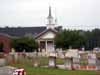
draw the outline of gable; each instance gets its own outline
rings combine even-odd
[[[39,39],[54,39],[54,38],[56,34],[54,32],[50,31],[49,31],[45,33],[38,38]]]

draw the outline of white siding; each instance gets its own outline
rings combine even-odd
[[[46,33],[39,38],[46,39],[53,39],[55,37],[55,33],[49,31],[49,32]]]

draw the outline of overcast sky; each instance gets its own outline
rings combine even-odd
[[[21,27],[26,26],[24,27],[29,26],[46,26],[46,18],[48,15],[48,8],[50,4],[52,8],[52,14],[55,18],[56,15],[58,25],[60,25],[67,28],[74,29],[74,28],[77,29],[90,29],[97,28],[99,27],[100,29],[100,0],[0,0],[0,27],[10,26],[11,27],[15,27],[19,26]]]

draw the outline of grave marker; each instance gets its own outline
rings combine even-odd
[[[77,49],[72,49],[68,50],[69,51],[65,54],[66,60],[65,64],[67,64],[65,66],[69,65],[68,66],[70,65],[70,68],[74,69],[78,67],[79,67],[80,57],[79,53]]]
[[[54,52],[55,53],[50,53],[49,58],[49,65],[48,63],[49,67],[56,67],[56,53]]]
[[[96,54],[92,53],[88,53],[88,65],[96,65]]]

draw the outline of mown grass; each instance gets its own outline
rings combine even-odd
[[[97,75],[96,72],[97,71],[87,71],[73,70],[72,71],[70,70],[57,69],[51,68],[37,67],[30,66],[26,64],[13,64],[10,66],[14,66],[20,68],[24,68],[27,74],[28,75]]]
[[[33,61],[33,60],[29,58],[21,58],[18,60],[19,62],[14,64],[10,64],[8,65],[13,66],[19,68],[24,68],[27,74],[28,75],[97,75],[96,71],[89,71],[75,70],[70,70],[64,69],[66,70],[62,69],[52,68],[38,67],[33,67],[33,63],[32,65]],[[48,58],[46,57],[40,57],[42,58],[38,58],[34,60],[38,60],[41,67],[42,66],[48,65]],[[64,64],[64,59],[58,59],[57,57],[56,61],[58,61],[55,63],[60,64]]]
[[[32,65],[33,62],[36,61],[38,62],[39,66],[44,66],[48,65],[49,59],[48,57],[39,57],[31,59],[32,58],[22,58],[20,57],[17,62],[22,63],[20,64],[25,64]],[[65,61],[63,60],[65,59],[57,58],[56,59],[56,64],[64,64]]]

